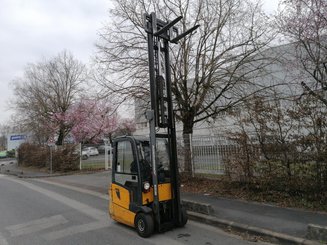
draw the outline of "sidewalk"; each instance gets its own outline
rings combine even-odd
[[[272,205],[258,203],[239,200],[213,197],[190,193],[182,193],[182,199],[184,200],[207,204],[213,209],[213,213],[205,216],[215,217],[212,220],[197,214],[192,214],[194,219],[207,223],[215,224],[218,226],[265,237],[269,240],[275,238],[279,243],[292,244],[316,244],[310,241],[306,238],[309,223],[321,226],[327,227],[327,213],[307,211],[301,209],[283,208]],[[317,243],[320,244],[327,244],[325,243]]]
[[[300,209],[283,208],[271,205],[244,201],[238,200],[214,197],[191,193],[182,193],[181,195],[184,202],[190,202],[196,205],[206,205],[211,211],[206,214],[201,214],[189,211],[189,218],[202,222],[221,227],[221,228],[235,230],[244,233],[265,237],[271,241],[283,244],[325,244],[311,241],[306,239],[308,224],[314,224],[327,227],[327,213],[307,211]],[[23,170],[23,172],[13,164],[6,166],[2,166],[0,161],[1,174],[13,174],[23,178],[33,178],[48,177],[47,180],[91,190],[96,191],[102,194],[107,194],[107,187],[111,178],[111,172],[107,171],[88,174],[83,174],[65,175],[61,176]]]

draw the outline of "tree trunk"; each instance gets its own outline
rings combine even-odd
[[[192,159],[191,152],[192,154],[191,147],[190,136],[193,132],[193,124],[194,126],[193,120],[187,120],[183,122],[183,134],[184,152],[184,170],[187,175],[192,176],[193,169],[192,168]]]
[[[57,139],[56,145],[63,145],[64,135],[65,137],[64,132],[65,130],[62,128],[60,128],[59,131],[59,135]]]

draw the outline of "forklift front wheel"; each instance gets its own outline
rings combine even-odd
[[[154,222],[153,218],[151,214],[139,213],[136,215],[135,222],[135,226],[139,235],[145,238],[150,237],[154,230]]]

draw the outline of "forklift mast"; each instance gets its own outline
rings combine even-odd
[[[158,181],[158,163],[156,163],[156,146],[157,138],[162,138],[167,140],[168,144],[168,153],[170,160],[170,170],[173,204],[173,221],[175,225],[179,225],[182,221],[181,212],[181,208],[178,167],[175,123],[172,98],[171,86],[171,76],[169,50],[169,43],[176,43],[181,39],[199,27],[198,25],[192,28],[184,33],[179,35],[178,30],[174,25],[183,18],[181,16],[170,22],[167,22],[157,19],[155,13],[144,14],[144,28],[147,34],[150,82],[151,104],[151,110],[146,112],[146,117],[149,122],[150,128],[150,143],[153,187],[153,192],[154,196],[153,207],[154,217],[160,229],[160,215],[159,204]]]

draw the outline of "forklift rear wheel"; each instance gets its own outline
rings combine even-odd
[[[154,222],[152,216],[149,214],[142,213],[138,213],[135,219],[135,226],[139,235],[145,238],[151,236],[154,230]]]

